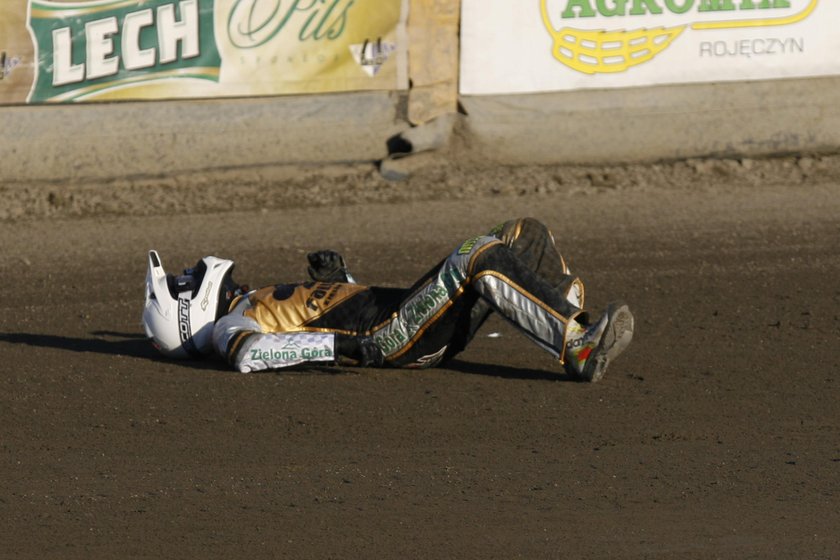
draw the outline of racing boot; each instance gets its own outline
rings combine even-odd
[[[622,303],[614,303],[609,305],[601,318],[596,322],[589,324],[572,321],[568,327],[564,367],[568,376],[595,383],[603,377],[610,362],[626,349],[632,338],[634,327],[634,318],[627,305]]]

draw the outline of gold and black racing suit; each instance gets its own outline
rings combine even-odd
[[[583,284],[570,274],[549,230],[537,220],[526,218],[503,223],[487,234],[465,241],[408,289],[364,286],[349,282],[309,282],[269,286],[249,293],[232,302],[228,313],[216,322],[213,337],[216,351],[242,372],[286,367],[305,362],[328,362],[346,360],[352,363],[393,367],[432,367],[462,351],[491,312],[497,311],[543,348],[563,362],[567,322],[579,314],[583,305]]]

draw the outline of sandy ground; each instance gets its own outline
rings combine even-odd
[[[208,177],[143,178],[112,185],[5,185],[0,230],[0,279],[6,287],[0,302],[0,558],[698,558],[840,558],[840,252],[840,174],[836,155],[754,161],[702,161],[609,168],[470,168],[449,163],[424,168],[407,182],[385,183],[371,167],[319,170],[227,170]],[[344,253],[360,282],[405,285],[467,237],[520,214],[535,216],[550,225],[573,268],[585,280],[591,308],[624,298],[637,314],[637,338],[598,385],[570,382],[549,358],[503,322],[493,319],[470,348],[450,367],[424,371],[322,368],[253,375],[236,374],[215,362],[170,362],[160,359],[143,338],[140,321],[146,250],[157,248],[169,269],[183,268],[207,252],[237,259],[237,277],[254,285],[303,277],[306,251],[329,246]]]

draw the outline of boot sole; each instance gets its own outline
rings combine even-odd
[[[606,312],[608,316],[608,324],[600,342],[587,361],[581,376],[587,381],[596,382],[603,378],[609,364],[626,349],[632,340],[634,328],[634,318],[627,305],[619,303],[608,306]]]

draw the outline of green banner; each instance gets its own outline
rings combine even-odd
[[[36,82],[28,102],[69,101],[94,93],[152,81],[183,77],[197,78],[218,82],[221,64],[221,58],[215,41],[213,0],[184,0],[176,4],[169,0],[148,0],[144,2],[117,0],[93,3],[63,4],[41,0],[32,0],[29,22],[37,45],[38,67]]]
[[[406,0],[4,0],[0,5],[0,104],[246,96],[373,90],[407,89]]]

